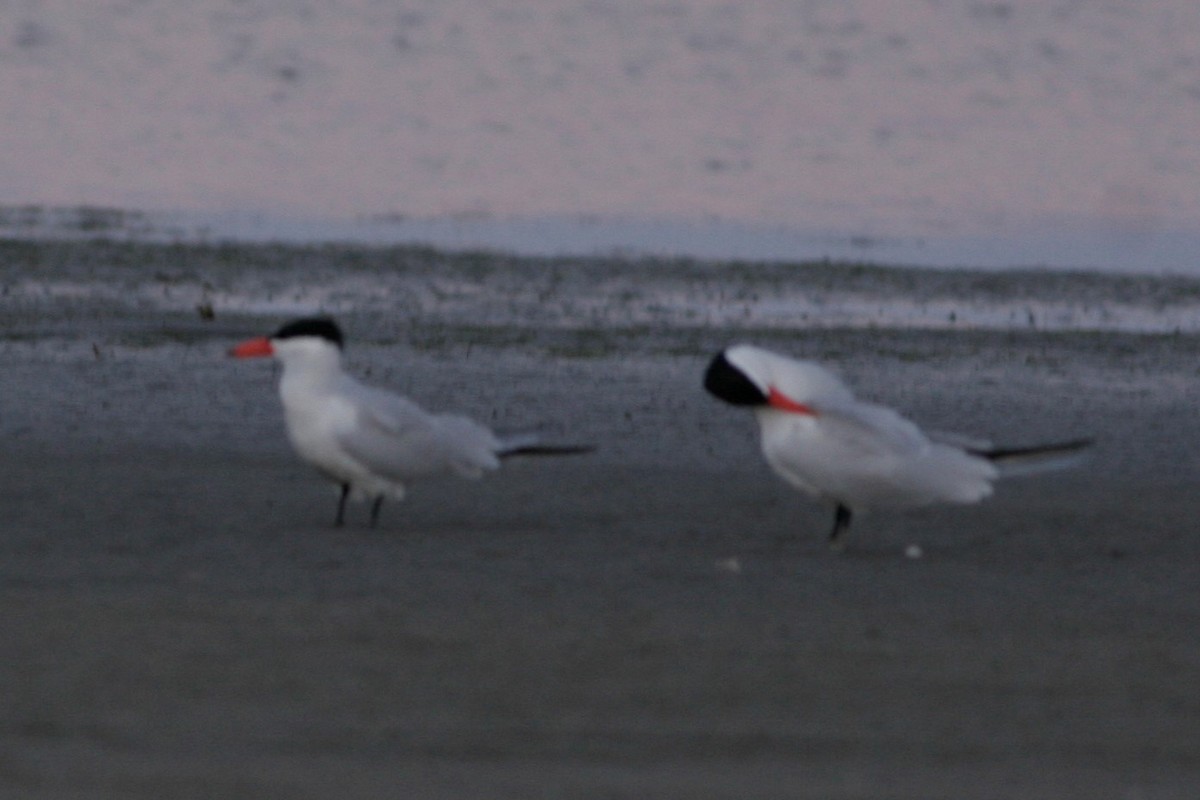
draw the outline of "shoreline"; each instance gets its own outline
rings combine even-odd
[[[1162,277],[1197,277],[1194,255],[1200,248],[1200,231],[1178,228],[1147,229],[1122,227],[1100,218],[1028,223],[966,233],[865,235],[852,229],[800,227],[721,218],[647,218],[579,214],[508,217],[485,214],[421,217],[397,215],[330,217],[272,214],[260,212],[153,211],[92,206],[0,205],[0,238],[44,243],[79,241],[218,247],[316,247],[425,249],[462,254],[473,253],[527,259],[677,260],[762,263],[829,262],[879,265],[895,269],[940,270],[1007,274],[1028,271]]]

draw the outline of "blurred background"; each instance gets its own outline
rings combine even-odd
[[[626,247],[727,257],[850,256],[917,263],[1050,265],[1188,271],[1200,234],[1200,5],[1184,0],[1133,3],[1068,0],[427,0],[213,0],[184,4],[161,0],[20,0],[4,3],[0,26],[0,205],[28,210],[83,206],[200,216],[232,230],[248,220],[286,238],[344,223],[386,225],[392,236],[473,236],[510,249],[581,250]]]

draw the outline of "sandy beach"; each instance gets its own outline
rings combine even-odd
[[[1200,343],[1185,314],[1200,282],[1062,274],[993,275],[845,267],[535,260],[371,249],[6,243],[0,265],[0,505],[0,796],[30,798],[344,797],[505,798],[1193,798],[1200,781],[1200,536],[1196,524],[1200,429],[1194,413]],[[863,396],[900,407],[918,423],[1019,444],[1088,434],[1098,440],[1092,457],[1076,471],[1009,481],[980,506],[875,515],[857,521],[844,554],[824,547],[829,512],[783,486],[759,458],[753,419],[704,395],[699,378],[711,353],[737,339],[828,362]],[[347,360],[354,373],[435,407],[466,412],[500,429],[541,428],[554,437],[600,445],[591,457],[515,462],[483,481],[420,484],[371,531],[364,506],[353,506],[347,528],[332,529],[335,493],[289,453],[269,364],[227,360],[230,344],[317,309],[337,314],[350,338]],[[795,295],[813,302],[806,315],[770,312],[770,301]]]

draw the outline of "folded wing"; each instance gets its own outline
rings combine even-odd
[[[958,445],[934,441],[914,424],[890,408],[867,403],[830,401],[812,402],[815,413],[811,423],[798,422],[787,443],[781,442],[767,454],[779,471],[799,486],[822,487],[820,492],[854,509],[895,506],[916,506],[936,502],[973,503],[990,494],[998,471],[987,459],[971,454]]]
[[[478,478],[484,471],[497,468],[499,464],[496,453],[501,445],[489,429],[464,416],[428,413],[411,401],[384,391],[360,387],[357,417],[354,424],[338,432],[337,439],[346,452],[377,474],[400,482],[449,473]]]

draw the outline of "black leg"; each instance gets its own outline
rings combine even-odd
[[[342,483],[341,490],[334,527],[342,527],[344,523],[344,517],[345,507],[351,488],[349,483]]]
[[[373,502],[371,510],[370,525],[373,528],[377,527],[378,520],[382,504],[384,498],[383,495],[378,495]]]
[[[847,507],[839,503],[836,508],[833,527],[829,539],[829,543],[832,548],[838,548],[841,546],[840,537],[850,525],[852,514],[851,510]]]

